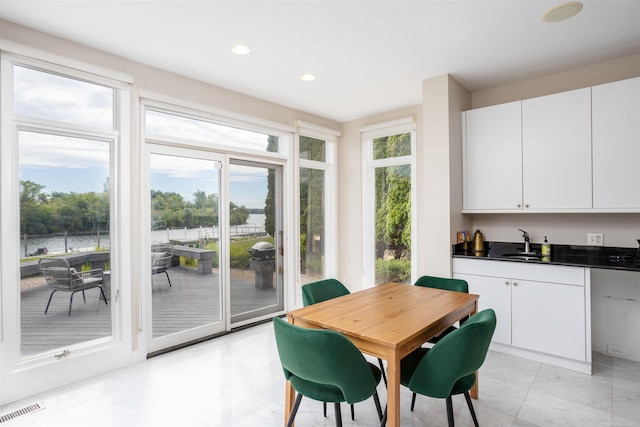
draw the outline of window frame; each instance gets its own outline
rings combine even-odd
[[[235,156],[242,156],[263,157],[281,160],[286,160],[291,151],[290,146],[291,134],[295,131],[292,127],[273,122],[223,110],[181,100],[149,91],[141,91],[138,98],[140,115],[139,121],[141,141],[146,141],[192,148],[211,150]],[[166,114],[180,116],[195,120],[212,123],[217,125],[279,137],[278,152],[272,152],[248,149],[239,149],[231,145],[221,144],[192,139],[186,139],[165,135],[159,135],[146,132],[146,124],[145,115],[146,109]]]
[[[222,154],[225,160],[222,166],[224,182],[229,183],[229,165],[234,161],[262,162],[282,166],[282,194],[294,194],[295,169],[296,161],[293,157],[295,136],[295,128],[284,124],[181,99],[151,91],[140,90],[138,94],[139,133],[140,141],[138,156],[139,164],[144,163],[146,147],[149,143],[182,149],[190,149]],[[225,126],[279,137],[278,152],[246,149],[240,149],[231,145],[219,144],[198,140],[146,133],[145,122],[145,110],[152,110],[209,122]],[[294,252],[294,244],[297,231],[291,217],[295,220],[294,209],[297,200],[294,196],[293,200],[284,199],[282,206],[284,239],[283,240],[284,311],[290,306],[293,297],[295,278],[295,262],[290,258]],[[140,290],[138,328],[144,327],[149,310]],[[140,200],[138,206],[140,212],[139,223],[144,225],[147,220],[144,207]],[[145,180],[149,170],[138,170],[141,189],[146,187]],[[138,251],[140,257],[144,257],[146,240],[143,235],[140,240],[142,244]],[[243,322],[232,324],[229,316],[226,325],[226,330],[230,330],[234,327],[241,326]],[[228,205],[228,186],[223,191],[224,195],[221,199],[221,204]],[[141,270],[139,280],[141,284],[145,279],[145,272]],[[227,255],[221,252],[220,257],[222,261]],[[256,319],[244,321],[248,325]],[[228,276],[225,281],[228,287],[230,282]],[[140,233],[144,233],[143,226]]]
[[[50,56],[37,50],[14,46],[15,51],[0,51],[0,84],[2,116],[0,120],[1,136],[0,161],[3,172],[0,182],[0,198],[4,207],[0,215],[1,222],[0,233],[0,339],[4,345],[0,357],[0,382],[7,386],[0,388],[0,401],[8,401],[41,391],[43,386],[48,387],[69,383],[68,369],[55,368],[61,363],[74,365],[74,378],[95,375],[100,369],[95,366],[123,366],[130,362],[132,347],[132,331],[126,325],[130,324],[131,310],[130,288],[131,256],[129,245],[124,243],[124,236],[129,236],[132,228],[130,218],[117,212],[129,211],[130,189],[130,160],[126,154],[130,135],[130,84],[132,80],[129,76],[61,57],[56,58],[57,64],[49,62]],[[109,142],[110,215],[111,221],[110,234],[111,246],[110,261],[112,273],[111,304],[111,334],[99,339],[73,345],[62,362],[53,357],[60,349],[54,349],[33,355],[21,356],[21,330],[19,318],[21,309],[19,284],[20,280],[20,236],[15,230],[19,229],[20,214],[19,157],[18,134],[24,131]],[[112,129],[107,129],[18,115],[14,111],[14,66],[25,67],[110,88],[113,92]]]
[[[323,243],[325,256],[324,261],[323,278],[337,277],[337,170],[336,166],[338,137],[342,134],[336,130],[298,120],[296,124],[297,129],[294,147],[294,157],[297,164],[295,178],[296,183],[295,212],[295,237],[294,248],[296,255],[295,269],[296,297],[296,303],[301,304],[300,289],[302,285],[300,267],[300,255],[301,251],[300,238],[300,192],[301,188],[300,177],[301,168],[324,171],[325,175],[324,186],[324,221],[325,239]],[[325,162],[305,159],[300,159],[300,136],[323,140],[325,144]]]
[[[391,121],[375,124],[361,128],[363,188],[362,195],[362,269],[363,289],[375,286],[375,172],[376,168],[405,165],[410,165],[411,171],[411,283],[417,279],[417,269],[418,249],[417,240],[419,225],[417,214],[416,125],[413,117],[408,117]],[[374,160],[373,141],[377,138],[390,136],[409,133],[411,140],[411,155]]]

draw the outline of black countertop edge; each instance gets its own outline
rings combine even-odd
[[[524,259],[514,258],[513,255],[517,255],[524,250],[524,243],[502,242],[484,242],[484,252],[476,254],[473,250],[473,241],[467,244],[461,243],[453,245],[453,258],[468,258],[538,264],[574,266],[640,272],[640,260],[638,248],[571,245],[551,245],[551,256],[542,258],[541,253],[541,244],[531,244],[531,252],[537,255]],[[465,246],[471,249],[465,250]]]

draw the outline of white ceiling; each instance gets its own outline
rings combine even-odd
[[[449,73],[471,91],[615,58],[640,53],[640,0],[582,0],[584,10],[572,19],[558,23],[544,23],[541,18],[545,11],[563,2],[543,0],[422,0],[262,1],[168,0],[84,0],[68,1],[0,0],[0,18],[235,91],[342,122],[422,103],[422,80]],[[234,43],[246,44],[252,50],[248,56],[236,56],[229,51]],[[308,72],[318,76],[314,82],[302,82],[298,76]]]

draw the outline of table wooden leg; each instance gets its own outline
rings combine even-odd
[[[390,352],[387,361],[387,409],[388,413],[387,426],[392,427],[400,427],[400,360],[398,352]]]
[[[476,373],[476,380],[473,386],[470,391],[470,397],[474,399],[478,399],[479,394],[478,377],[479,372],[477,370]]]
[[[284,422],[283,426],[286,426],[288,420],[291,413],[295,398],[295,390],[288,380],[286,381],[285,388],[285,401]]]

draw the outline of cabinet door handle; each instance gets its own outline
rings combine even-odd
[[[529,208],[529,204],[525,204],[525,208]]]
[[[521,208],[523,206],[521,204],[517,204],[516,206],[517,208]]]
[[[507,285],[509,285],[509,281],[505,281],[505,285],[509,286]]]
[[[514,280],[513,284],[514,286],[518,286],[518,282],[515,282]]]

